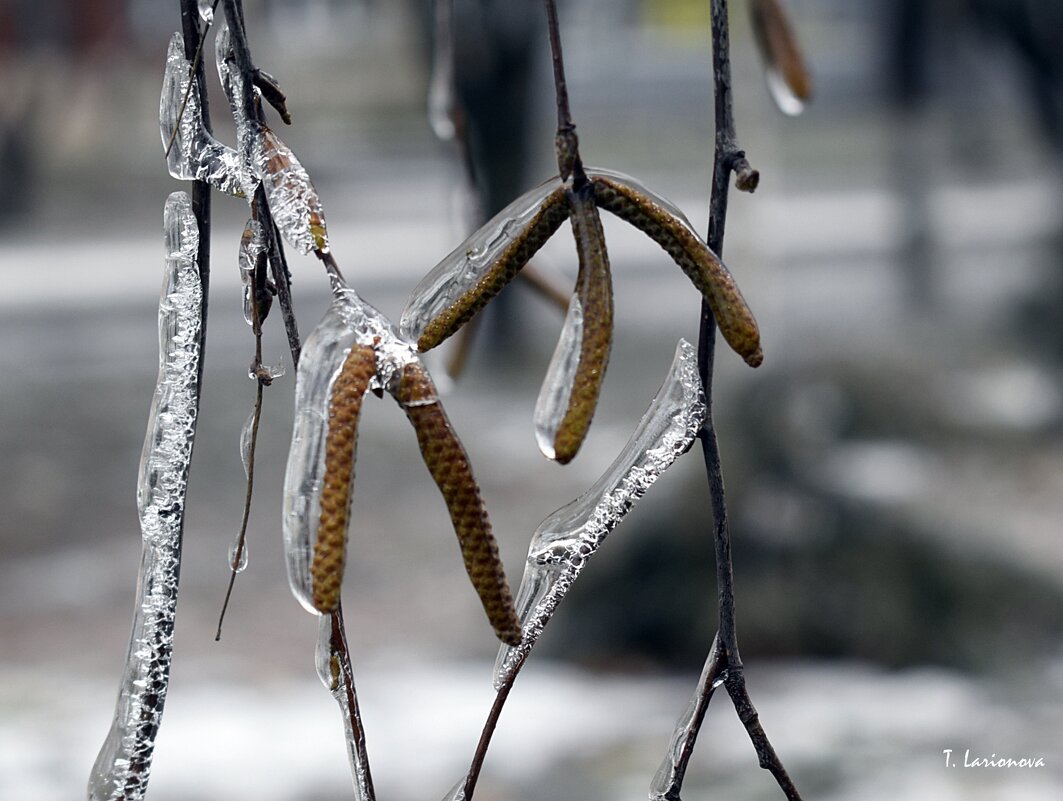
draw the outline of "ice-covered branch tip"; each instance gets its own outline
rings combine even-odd
[[[510,681],[515,668],[532,649],[556,609],[594,553],[635,504],[678,457],[689,449],[697,436],[706,414],[705,400],[697,370],[695,348],[689,343],[680,339],[669,374],[626,446],[601,478],[577,499],[546,518],[533,535],[523,577],[516,601],[523,632],[521,645],[501,648],[496,665],[495,685],[499,688]]]
[[[415,289],[401,316],[401,331],[423,351],[431,349],[453,334],[498,294],[565,220],[571,217],[580,257],[580,272],[563,331],[541,391],[535,414],[536,436],[543,454],[565,463],[577,452],[593,415],[610,348],[612,321],[611,279],[597,208],[608,210],[638,228],[664,248],[708,302],[729,345],[754,368],[763,361],[758,326],[733,277],[677,207],[627,175],[597,168],[586,168],[587,183],[582,190],[554,177],[517,199],[441,261]]]
[[[804,109],[812,96],[812,80],[806,65],[792,24],[780,0],[751,0],[749,7],[754,38],[765,67],[765,76],[769,91],[778,108],[787,115],[799,115]]]
[[[189,196],[177,191],[167,199],[164,218],[166,264],[159,308],[160,365],[139,470],[137,497],[143,548],[138,584],[138,596],[126,664],[121,681],[113,723],[92,770],[88,792],[90,801],[136,801],[144,796],[149,776],[155,739],[160,724],[168,686],[179,575],[186,485],[198,409],[198,372],[201,350],[202,293],[198,265],[199,234]]]
[[[321,323],[306,341],[297,374],[295,423],[285,482],[284,529],[289,579],[294,594],[308,610],[326,615],[337,608],[345,562],[349,510],[353,487],[358,415],[366,389],[390,393],[403,408],[415,430],[424,461],[445,499],[468,573],[498,638],[515,644],[521,636],[509,590],[485,508],[466,453],[448,421],[428,373],[424,369],[414,346],[402,338],[392,324],[337,277],[333,301]]]

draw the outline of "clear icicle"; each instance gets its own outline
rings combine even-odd
[[[688,743],[692,743],[697,734],[700,724],[698,713],[704,702],[701,690],[714,667],[718,657],[718,639],[714,638],[695,691],[677,722],[672,734],[667,752],[650,785],[649,797],[650,801],[678,801],[680,786],[685,769],[683,752]],[[712,686],[713,691],[720,685],[715,681]]]
[[[417,341],[429,323],[471,289],[485,276],[505,249],[521,236],[535,219],[544,201],[563,185],[557,177],[553,177],[518,198],[468,238],[430,271],[414,290],[400,318],[400,329],[409,340]]]
[[[249,219],[242,234],[238,259],[243,295],[243,311],[246,322],[253,327],[254,321],[254,277],[257,264],[267,251],[267,244],[265,232],[261,224],[256,219]]]
[[[309,567],[313,558],[312,550],[321,511],[320,496],[323,485],[329,402],[333,384],[347,355],[354,343],[375,348],[378,369],[370,388],[396,392],[403,367],[418,360],[414,346],[402,339],[390,321],[346,286],[337,285],[333,301],[322,320],[304,343],[296,376],[295,418],[284,487],[284,539],[289,581],[293,594],[308,611],[317,614],[312,603]]]
[[[533,535],[522,582],[515,602],[522,625],[523,640],[517,647],[504,646],[500,649],[495,670],[495,687],[500,686],[533,647],[555,610],[589,559],[637,501],[677,458],[689,448],[695,439],[706,414],[705,401],[697,371],[695,350],[690,343],[680,339],[669,374],[626,446],[604,475],[586,493],[546,518]]]
[[[453,0],[435,0],[435,45],[432,71],[429,84],[428,99],[428,120],[435,134],[441,141],[452,141],[456,134],[454,116],[456,109],[456,94],[454,82],[454,45],[452,28],[453,22]]]
[[[799,116],[805,110],[805,102],[794,93],[779,70],[769,65],[765,71],[765,81],[772,98],[779,110],[788,116]]]
[[[315,657],[315,663],[319,678],[339,705],[344,723],[348,757],[351,769],[356,801],[371,801],[374,797],[370,769],[364,746],[364,736],[361,731],[354,731],[354,725],[362,726],[357,708],[351,709],[351,700],[356,698],[353,683],[353,677],[344,670],[342,657],[333,644],[332,633],[333,620],[331,615],[321,615],[319,623],[319,636]]]
[[[244,172],[250,175],[249,199],[261,179],[275,223],[287,242],[304,254],[317,250],[329,250],[322,205],[306,171],[288,146],[267,126],[247,115],[243,100],[244,94],[243,78],[237,65],[229,26],[225,23],[220,26],[216,38],[216,61],[221,83],[230,105],[237,128],[238,150]],[[257,103],[262,93],[253,85],[250,90]]]
[[[562,331],[542,385],[535,408],[533,418],[536,441],[541,452],[549,459],[555,459],[554,445],[558,429],[566,414],[580,357],[583,334],[583,314],[582,305],[577,295],[572,294]]]
[[[180,33],[175,33],[170,39],[160,103],[160,133],[164,149],[173,141],[166,159],[168,170],[173,177],[182,180],[200,180],[227,194],[242,195],[246,192],[247,177],[242,174],[239,157],[236,151],[217,141],[207,130],[203,123],[198,91],[196,85],[188,92],[190,82],[194,83],[190,62],[185,58],[183,38]]]
[[[160,726],[168,685],[177,594],[186,485],[198,406],[198,370],[200,361],[202,296],[197,259],[199,236],[189,197],[181,191],[167,198],[164,220],[166,263],[159,310],[160,367],[139,469],[137,500],[143,543],[137,601],[127,659],[120,685],[113,723],[93,767],[88,788],[90,801],[135,801],[143,797],[148,782],[155,738]]]

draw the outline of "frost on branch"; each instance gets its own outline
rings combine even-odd
[[[695,348],[689,343],[680,339],[669,374],[623,451],[594,486],[578,498],[545,519],[533,535],[523,578],[515,600],[523,631],[523,640],[517,647],[503,646],[496,662],[495,687],[506,682],[535,644],[557,607],[590,558],[635,504],[674,461],[690,447],[697,435],[706,414],[705,401],[697,371]]]
[[[147,786],[156,734],[160,725],[168,684],[180,564],[181,542],[187,477],[198,407],[198,370],[200,361],[202,292],[197,261],[199,234],[188,195],[177,191],[168,198],[165,211],[166,268],[159,306],[160,365],[139,470],[137,499],[143,544],[137,602],[129,648],[111,728],[92,770],[88,794],[91,801],[135,801],[142,798]]]

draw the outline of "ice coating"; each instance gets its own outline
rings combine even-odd
[[[256,416],[256,412],[252,411],[246,419],[241,430],[239,443],[241,459],[245,474],[245,477],[249,475],[251,462],[251,448],[254,432],[254,425]]]
[[[319,622],[319,636],[315,656],[315,663],[318,675],[324,685],[339,705],[344,722],[345,736],[356,801],[372,801],[374,797],[370,768],[365,749],[364,733],[355,730],[354,725],[362,726],[353,683],[353,676],[344,669],[344,661],[333,643],[333,616],[321,615]],[[356,706],[352,710],[352,698]]]
[[[559,178],[553,177],[519,197],[469,237],[430,271],[414,290],[400,317],[400,329],[407,338],[415,342],[420,338],[428,324],[456,302],[486,276],[502,253],[519,238],[536,219],[541,206],[548,197],[562,186]]]
[[[323,484],[329,403],[333,384],[351,347],[356,344],[373,347],[376,354],[376,374],[370,388],[395,392],[404,366],[418,360],[414,346],[402,339],[390,321],[346,286],[339,284],[334,288],[334,298],[324,317],[304,343],[296,376],[294,428],[285,477],[283,517],[284,539],[289,581],[293,594],[308,611],[317,614],[312,602],[310,567],[313,556],[312,550],[321,513],[320,498]]]
[[[465,790],[468,779],[468,776],[464,776],[457,784],[456,783],[441,801],[465,801],[466,795]]]
[[[522,582],[515,601],[523,630],[523,641],[516,647],[504,646],[500,649],[495,670],[495,686],[499,687],[510,677],[514,668],[532,649],[555,610],[591,556],[632,507],[675,460],[691,446],[704,420],[706,408],[693,345],[680,339],[669,374],[624,449],[602,477],[584,494],[546,518],[533,535]]]
[[[707,701],[700,690],[705,684],[711,671],[715,670],[718,657],[718,639],[714,638],[695,691],[688,704],[678,719],[670,740],[668,749],[650,785],[649,801],[677,801],[685,768],[683,753],[687,744],[693,742],[699,731],[701,722],[699,712]],[[719,679],[712,686],[713,691],[718,685]]]
[[[805,102],[793,92],[782,73],[775,66],[767,66],[765,70],[765,80],[769,93],[779,110],[789,116],[798,116],[804,112]]]
[[[555,459],[555,443],[558,430],[567,412],[572,391],[574,378],[579,364],[583,334],[583,309],[578,296],[574,294],[571,298],[562,331],[543,382],[534,410],[533,419],[536,441],[541,452],[549,459]]]
[[[202,20],[208,24],[213,23],[214,11],[214,7],[216,3],[216,0],[198,0],[198,11]]]
[[[267,242],[265,232],[261,224],[256,219],[249,219],[242,234],[238,259],[243,295],[243,311],[246,322],[250,325],[254,326],[254,274],[260,259],[264,257],[267,251]]]
[[[150,412],[138,475],[137,501],[143,544],[137,600],[127,658],[120,684],[113,723],[91,771],[88,789],[89,801],[136,801],[143,797],[148,782],[154,745],[167,693],[178,585],[185,493],[198,407],[198,375],[201,347],[202,292],[197,261],[199,234],[188,195],[176,191],[166,202],[164,221],[166,260],[159,310],[159,374]]]
[[[183,38],[180,33],[174,33],[169,44],[160,103],[160,134],[164,148],[171,146],[167,156],[168,171],[175,179],[205,181],[218,190],[233,195],[244,195],[246,180],[241,172],[239,156],[236,151],[219,142],[207,131],[203,121],[197,85],[193,78],[190,62],[185,58]],[[189,92],[190,83],[196,84]]]
[[[244,172],[250,175],[249,199],[261,179],[274,221],[287,242],[304,254],[329,249],[322,205],[306,171],[288,146],[267,125],[249,117],[244,103],[245,89],[242,75],[237,65],[229,26],[225,23],[220,26],[216,38],[216,61],[220,80],[233,114],[237,130],[239,156]],[[251,86],[249,90],[256,104],[262,94],[257,87]]]
[[[305,255],[315,251],[327,251],[329,247],[322,204],[308,174],[289,147],[270,129],[264,125],[257,125],[257,133],[252,144],[252,170],[262,181],[274,222],[288,243]]]
[[[588,167],[584,170],[590,179],[600,176],[611,179],[631,187],[644,195],[654,203],[676,218],[679,222],[699,239],[703,241],[702,237],[680,208],[671,201],[648,188],[638,179],[627,174],[609,169],[596,167]]]

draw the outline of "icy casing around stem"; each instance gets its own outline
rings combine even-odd
[[[304,343],[296,378],[294,428],[285,477],[283,516],[284,541],[289,581],[293,594],[308,611],[319,614],[313,606],[310,569],[321,510],[321,497],[325,468],[325,447],[329,423],[329,405],[333,385],[347,355],[355,344],[373,347],[377,358],[376,373],[370,388],[396,393],[403,367],[417,360],[416,349],[401,337],[387,318],[361,299],[352,289],[337,283],[333,300],[324,317]]]
[[[327,251],[329,247],[322,204],[308,174],[289,147],[267,126],[249,114],[244,98],[250,96],[252,105],[260,106],[261,92],[256,86],[247,87],[236,59],[229,24],[223,23],[216,34],[216,62],[221,83],[230,105],[237,131],[239,157],[243,173],[248,176],[249,185],[245,190],[249,202],[260,180],[265,191],[274,222],[287,242],[305,255],[315,251]]]
[[[549,459],[555,459],[555,446],[558,430],[567,412],[580,357],[583,338],[583,310],[578,294],[572,294],[562,330],[539,393],[533,415],[534,430],[537,444],[541,452]]]
[[[267,242],[265,232],[261,224],[256,219],[249,219],[241,238],[238,261],[243,295],[243,314],[247,324],[253,326],[255,313],[253,306],[255,299],[255,272],[259,259],[264,257],[267,251]]]
[[[555,175],[515,200],[469,237],[431,270],[413,291],[401,315],[399,327],[405,337],[414,342],[418,341],[428,325],[479,283],[492,269],[501,255],[523,235],[536,220],[545,201],[563,185]]]
[[[160,365],[139,470],[137,500],[143,543],[137,601],[129,648],[111,728],[92,769],[88,791],[90,801],[135,801],[143,797],[148,781],[154,745],[167,693],[178,585],[186,486],[198,408],[198,372],[200,363],[202,320],[202,290],[197,260],[199,233],[188,195],[177,191],[167,199],[164,218],[166,265],[159,309]]]
[[[320,679],[339,706],[345,729],[345,738],[356,801],[373,801],[374,795],[370,768],[365,745],[364,733],[361,728],[361,717],[357,705],[357,698],[353,682],[353,676],[345,670],[345,662],[335,645],[333,637],[333,615],[321,615],[319,621],[319,636],[315,654],[316,669]]]
[[[166,157],[169,174],[176,179],[205,181],[218,190],[228,194],[242,196],[247,191],[248,177],[242,173],[237,152],[216,140],[207,130],[203,122],[197,81],[193,78],[191,65],[184,55],[184,42],[181,33],[174,33],[169,44],[160,103],[160,134],[164,148],[171,146]]]
[[[690,448],[705,418],[706,406],[696,363],[696,351],[690,343],[680,339],[669,374],[626,446],[606,472],[586,493],[546,518],[533,535],[522,581],[516,600],[517,612],[522,624],[523,638],[519,646],[502,646],[495,667],[495,688],[505,683],[534,646],[557,607],[590,558],[648,489],[680,455]]]
[[[650,785],[649,801],[677,801],[693,742],[699,732],[704,710],[712,693],[725,680],[722,676],[715,679],[707,695],[703,690],[711,674],[716,671],[719,654],[718,637],[714,637],[694,694],[678,720],[672,734],[668,749]]]

